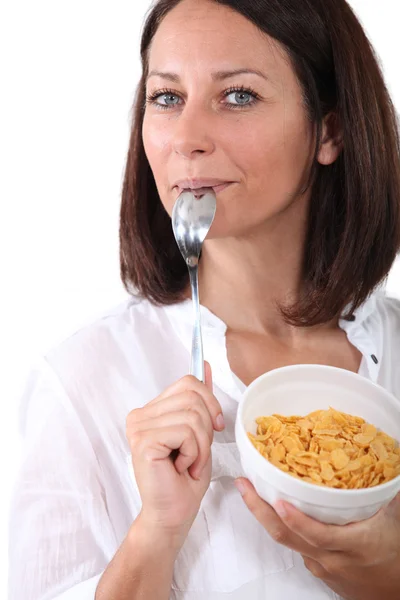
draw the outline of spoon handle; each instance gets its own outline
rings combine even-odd
[[[188,266],[192,293],[192,298],[194,313],[194,321],[192,339],[191,368],[190,373],[204,383],[205,381],[204,364],[202,340],[201,329],[201,321],[199,297],[198,284],[198,265],[193,266]]]

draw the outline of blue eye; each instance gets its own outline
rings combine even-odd
[[[223,97],[226,98],[230,96],[234,96],[234,102],[225,102],[225,107],[229,109],[239,109],[251,106],[261,98],[256,92],[249,88],[239,87],[233,87],[223,92]],[[179,94],[170,89],[162,89],[151,94],[146,97],[146,104],[153,105],[157,108],[163,110],[167,110],[179,105],[181,98]]]
[[[224,92],[224,97],[234,96],[234,102],[226,102],[226,108],[231,109],[240,109],[249,107],[257,103],[261,98],[258,93],[250,88],[246,88],[242,86],[234,86]]]
[[[146,96],[146,104],[153,105],[157,108],[162,110],[169,109],[172,107],[177,106],[179,102],[180,96],[172,90],[168,89],[163,89]],[[163,102],[158,101],[161,99]]]
[[[179,101],[179,97],[176,94],[169,92],[166,93],[163,93],[158,96],[157,95],[157,99],[161,98],[163,99],[165,103],[161,104],[161,106],[173,106],[178,104],[178,102],[176,102],[170,101],[174,99]]]
[[[156,104],[158,106],[166,107],[169,106],[176,106],[179,102],[179,96],[168,90],[162,90],[153,95],[148,98],[148,102]],[[164,102],[160,102],[161,99]]]
[[[244,106],[252,103],[252,99],[253,95],[248,91],[233,91],[226,95],[226,97],[233,96],[234,96],[235,102],[239,106]],[[229,102],[230,105],[233,102]]]

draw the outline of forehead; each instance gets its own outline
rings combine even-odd
[[[184,0],[169,12],[161,23],[151,43],[149,54],[149,70],[155,69],[180,72],[186,69],[209,70],[211,62],[217,68],[242,67],[264,69],[269,76],[279,73],[281,78],[284,65],[288,65],[287,56],[279,44],[242,15],[232,9],[209,0]]]

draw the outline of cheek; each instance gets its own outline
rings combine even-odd
[[[174,202],[176,198],[171,194],[168,186],[170,182],[167,181],[167,169],[169,142],[169,135],[165,127],[161,123],[155,123],[151,120],[145,117],[142,129],[142,136],[145,153],[154,177],[159,196],[167,212],[171,217]]]
[[[291,115],[284,115],[268,123],[266,127],[255,132],[251,140],[251,147],[247,147],[247,152],[243,154],[244,160],[244,168],[250,175],[255,189],[270,190],[277,201],[294,193],[302,182],[312,149],[311,144],[311,128],[303,114],[295,114]]]
[[[212,237],[219,237],[237,230],[246,230],[254,225],[279,213],[291,204],[296,193],[302,184],[309,154],[312,149],[309,127],[307,121],[294,114],[290,119],[280,115],[273,119],[266,119],[261,127],[248,128],[248,133],[235,141],[232,135],[229,140],[229,155],[244,175],[244,185],[221,195],[216,221],[212,231]]]
[[[278,106],[273,106],[267,111],[263,109],[253,113],[240,115],[229,123],[229,126],[224,128],[223,134],[220,138],[224,151],[231,161],[238,166],[248,182],[256,177],[261,176],[270,162],[276,158],[277,150],[282,143],[282,128],[277,123],[280,117],[280,111]]]
[[[142,128],[142,136],[145,152],[148,160],[153,171],[157,172],[157,169],[162,163],[163,156],[167,150],[169,136],[166,127],[161,123],[149,118],[145,116]]]

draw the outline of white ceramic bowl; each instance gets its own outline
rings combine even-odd
[[[381,387],[361,376],[342,369],[320,365],[296,365],[273,370],[259,377],[248,387],[239,405],[235,429],[236,439],[244,472],[262,498],[272,505],[279,499],[286,500],[311,517],[330,524],[344,524],[369,518],[391,501],[400,490],[400,476],[386,483],[370,488],[354,490],[344,490],[318,486],[295,478],[275,467],[257,451],[247,436],[247,432],[256,433],[255,418],[276,413],[284,415],[305,415],[315,410],[332,408],[363,418],[396,439],[400,440],[400,401]]]

